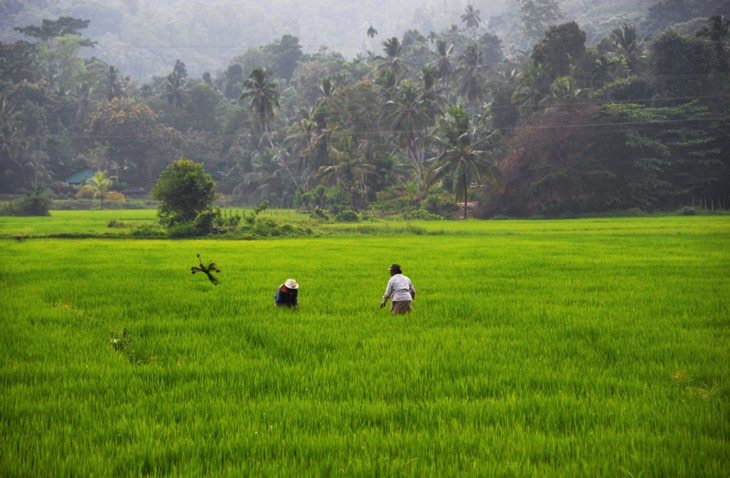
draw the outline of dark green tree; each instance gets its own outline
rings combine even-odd
[[[185,79],[176,71],[174,71],[168,75],[165,82],[165,96],[169,104],[173,105],[177,108],[183,108],[183,102],[185,86]]]
[[[424,172],[423,167],[423,148],[419,147],[425,135],[425,129],[433,123],[433,116],[429,114],[429,105],[424,102],[419,87],[408,80],[397,86],[393,101],[388,102],[385,106],[386,117],[385,122],[388,128],[398,140],[402,150],[412,163],[416,172],[417,180],[419,185],[423,179]]]
[[[470,105],[474,106],[483,100],[485,93],[485,85],[483,76],[481,74],[482,63],[481,62],[481,53],[477,45],[469,43],[459,59],[459,65],[458,72],[460,81],[458,91],[461,97]]]
[[[180,158],[172,163],[163,170],[154,186],[150,192],[151,196],[161,202],[158,212],[161,224],[169,226],[181,223],[192,223],[200,212],[210,209],[216,197],[216,184],[209,174],[205,172],[203,165],[184,158]]]
[[[231,99],[235,99],[240,96],[244,80],[243,67],[238,63],[231,63],[226,70],[223,80],[223,93],[226,98]]]
[[[19,32],[43,42],[47,42],[55,38],[65,36],[81,36],[79,31],[87,28],[91,20],[84,20],[71,17],[62,16],[55,20],[43,19],[41,26],[32,25],[24,27],[15,27],[14,29]],[[82,39],[79,46],[86,47],[92,47],[97,43],[88,39]]]
[[[244,90],[240,97],[241,100],[247,100],[249,105],[249,111],[253,113],[260,128],[262,136],[268,135],[268,126],[274,115],[274,110],[279,107],[279,93],[277,85],[271,78],[271,73],[265,69],[260,67],[253,70],[249,78],[245,81],[243,86]]]
[[[279,39],[264,47],[263,51],[270,57],[271,65],[270,69],[273,76],[279,78],[289,81],[303,56],[302,50],[297,37],[290,35],[284,35]]]
[[[430,169],[426,177],[426,184],[433,184],[449,176],[453,180],[455,193],[463,192],[464,212],[464,220],[467,216],[468,189],[470,186],[470,180],[474,180],[477,186],[481,186],[482,180],[495,185],[501,184],[501,175],[496,166],[496,160],[493,149],[498,136],[495,131],[488,134],[476,130],[472,125],[467,112],[458,105],[450,108],[439,124],[438,133],[433,139],[436,145],[442,152],[432,160]]]
[[[720,73],[727,73],[730,69],[728,62],[728,46],[730,26],[730,18],[725,17],[718,15],[713,15],[707,18],[707,24],[701,30],[697,32],[697,37],[706,38],[713,46],[715,51],[716,71]]]
[[[558,77],[572,75],[574,67],[578,64],[585,54],[585,46],[586,34],[581,30],[575,21],[557,26],[550,27],[540,41],[534,45],[531,57],[536,65],[539,65],[543,74],[543,83],[550,84]]]
[[[455,68],[451,56],[454,49],[454,44],[447,44],[445,40],[439,38],[436,43],[436,48],[437,62],[436,66],[438,73],[441,78],[449,78],[454,71]]]
[[[188,120],[189,127],[196,130],[214,132],[220,130],[220,122],[217,116],[220,100],[220,96],[214,88],[206,83],[201,82],[193,85],[189,90],[187,94],[187,101],[184,107],[186,111]]]
[[[407,69],[404,61],[402,58],[402,47],[400,42],[397,37],[392,37],[382,43],[385,56],[383,57],[377,57],[379,64],[378,68],[380,72],[389,71],[396,77],[396,79],[406,72]]]
[[[478,39],[478,45],[480,50],[482,61],[486,66],[493,65],[499,63],[503,60],[502,43],[499,37],[488,32],[481,35]]]
[[[700,39],[689,37],[674,31],[667,31],[658,36],[651,46],[651,70],[657,90],[664,98],[672,104],[678,104],[687,102],[703,94],[709,86],[709,78],[714,66],[712,47]]]
[[[638,74],[640,70],[642,59],[642,45],[637,36],[636,26],[632,25],[624,24],[619,28],[613,29],[609,37],[611,51],[623,57],[631,73]]]

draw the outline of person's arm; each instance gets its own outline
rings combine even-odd
[[[384,293],[380,306],[381,308],[385,307],[386,304],[393,292],[393,283],[392,279],[388,281],[388,282],[385,293]]]
[[[414,299],[416,294],[416,292],[415,288],[412,283],[409,283],[409,291],[412,299]]]
[[[284,297],[281,295],[286,293],[286,289],[282,283],[277,290],[274,299],[276,303],[282,303],[284,298]]]

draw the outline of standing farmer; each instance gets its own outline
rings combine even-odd
[[[391,310],[392,314],[403,314],[412,312],[412,301],[415,297],[416,291],[410,279],[406,276],[402,274],[401,266],[398,264],[392,264],[389,269],[391,278],[388,282],[386,290],[379,307],[384,308],[389,298],[391,301]]]

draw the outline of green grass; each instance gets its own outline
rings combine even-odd
[[[0,381],[1,476],[726,476],[730,447],[730,348],[730,221],[722,217],[666,217],[655,218],[416,223],[416,234],[396,234],[404,225],[391,222],[328,226],[339,236],[265,241],[70,239],[0,239]],[[149,211],[103,211],[71,214],[54,226],[46,219],[0,218],[7,238],[26,228],[31,234],[103,229],[110,220],[155,220]],[[394,318],[378,307],[391,261],[401,263],[419,290],[411,316]],[[271,304],[277,285],[291,275],[301,283],[299,311],[278,310]],[[188,273],[198,254],[222,267],[219,287]],[[115,350],[109,340],[126,328],[133,338],[126,350]],[[367,224],[385,235],[368,236],[356,229]]]

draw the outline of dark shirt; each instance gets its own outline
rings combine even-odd
[[[285,306],[294,307],[298,306],[298,289],[289,289],[282,285],[278,289],[274,299],[276,306]]]

